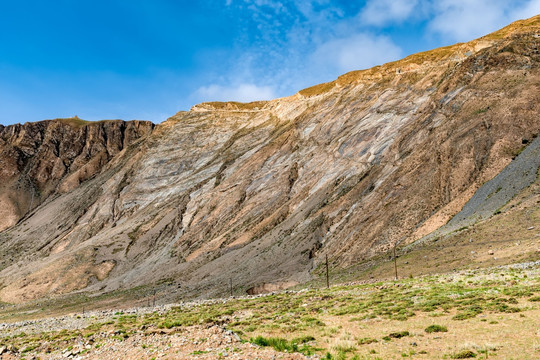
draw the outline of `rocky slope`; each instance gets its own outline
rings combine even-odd
[[[36,208],[51,195],[69,192],[81,183],[97,174],[109,160],[125,148],[133,144],[139,139],[149,134],[153,128],[153,123],[138,121],[127,122],[121,121],[108,121],[93,123],[87,123],[77,118],[71,118],[12,125],[5,127],[0,125],[0,178],[2,182],[0,186],[0,231],[14,225],[24,216]]]
[[[411,56],[400,61],[367,70],[349,73],[332,82],[303,90],[291,97],[256,103],[206,103],[175,115],[138,143],[106,152],[105,160],[86,161],[59,172],[52,161],[34,169],[40,193],[56,195],[34,205],[31,191],[22,192],[21,210],[9,210],[2,218],[14,217],[5,226],[10,226],[31,209],[25,218],[0,234],[1,268],[1,300],[15,302],[80,290],[101,292],[165,281],[177,289],[171,297],[200,297],[227,293],[231,278],[237,292],[276,289],[311,279],[313,271],[328,254],[336,266],[347,266],[383,253],[397,242],[413,242],[439,228],[459,212],[480,186],[497,175],[539,133],[540,93],[540,17],[535,17],[474,41]],[[2,172],[2,179],[16,178],[22,169],[13,175]],[[17,162],[7,152],[2,161]],[[149,134],[151,126],[139,124],[148,130],[135,133]]]

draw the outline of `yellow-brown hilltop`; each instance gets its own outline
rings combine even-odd
[[[263,109],[268,103],[268,101],[255,101],[246,103],[234,101],[229,101],[221,102],[216,101],[212,102],[204,102],[196,105],[192,107],[191,111],[255,111]]]
[[[477,52],[498,42],[513,36],[521,34],[529,34],[540,38],[540,15],[524,20],[517,21],[497,31],[466,43],[460,43],[410,55],[400,60],[363,70],[358,70],[352,71],[340,76],[336,80],[329,82],[315,85],[299,91],[299,94],[307,97],[311,96],[320,95],[332,90],[335,86],[342,87],[353,83],[367,81],[367,82],[378,81],[386,77],[395,77],[408,72],[420,70],[435,66],[439,66],[446,62],[456,62],[461,61]]]
[[[355,70],[339,76],[336,80],[319,84],[300,90],[297,94],[307,97],[319,95],[329,92],[336,86],[341,87],[363,81],[379,81],[386,77],[406,76],[405,73],[420,71],[429,67],[438,66],[446,62],[458,62],[483,49],[512,36],[525,33],[536,34],[540,37],[540,15],[531,18],[517,21],[497,31],[465,43],[460,43],[410,55],[400,60],[387,63],[363,70]],[[198,104],[192,107],[192,111],[211,111],[215,110],[232,111],[254,111],[263,109],[270,101],[257,101],[245,103],[234,101],[219,102],[215,101]]]
[[[540,15],[536,15],[536,16],[526,19],[516,21],[501,29],[490,34],[484,36],[479,39],[497,40],[498,39],[510,37],[517,34],[528,33],[535,35],[540,38]]]

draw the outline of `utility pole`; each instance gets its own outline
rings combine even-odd
[[[233,291],[232,276],[230,279],[230,296],[233,297]]]
[[[397,241],[394,245],[393,250],[394,263],[395,271],[395,280],[398,280],[397,262],[396,251]]]
[[[326,263],[325,261],[326,269],[326,287],[329,288],[329,267],[328,256],[326,253]]]

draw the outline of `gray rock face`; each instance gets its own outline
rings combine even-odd
[[[456,230],[460,228],[491,217],[494,213],[528,186],[536,180],[540,166],[540,138],[536,137],[518,156],[495,177],[481,186],[474,195],[463,208],[449,223],[436,232],[438,234],[445,234]]]

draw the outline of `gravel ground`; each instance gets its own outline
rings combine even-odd
[[[38,349],[38,354],[24,357],[28,359],[93,359],[97,360],[110,359],[236,359],[318,359],[318,356],[307,357],[299,353],[291,354],[277,352],[270,348],[264,348],[248,343],[242,343],[238,336],[218,325],[186,327],[169,331],[158,329],[149,329],[123,340],[117,339],[117,334],[113,331],[97,334],[87,339],[78,341],[74,346],[63,349],[52,349],[45,341]],[[6,352],[0,349],[4,354],[0,356],[1,360],[14,359],[19,359],[23,357],[19,352]]]
[[[24,349],[4,348],[0,347],[0,360],[17,359],[35,360],[43,359],[182,359],[319,359],[317,355],[308,357],[298,353],[292,354],[277,352],[271,348],[263,348],[253,344],[242,342],[239,336],[219,325],[209,324],[170,329],[142,328],[136,333],[122,340],[120,334],[116,331],[100,332],[88,338],[79,338],[60,348],[54,348],[45,341],[35,352],[23,354]],[[152,307],[143,307],[121,310],[88,311],[83,314],[71,314],[57,317],[0,324],[0,337],[11,336],[22,333],[35,334],[54,331],[83,329],[92,324],[108,321],[118,316],[120,311],[123,315],[155,313],[164,314],[172,307],[189,308],[203,304],[228,302],[232,299],[214,299],[178,304],[171,304]],[[260,297],[265,295],[245,296],[251,298]],[[290,294],[294,291],[284,291]]]

